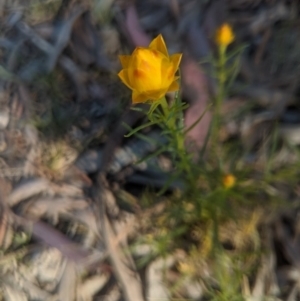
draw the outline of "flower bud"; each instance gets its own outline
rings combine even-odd
[[[218,46],[221,46],[226,47],[234,41],[235,37],[232,29],[230,25],[226,23],[225,23],[216,31],[215,41]]]
[[[236,181],[236,177],[234,175],[230,174],[226,174],[223,178],[222,180],[223,184],[224,187],[228,189],[233,187],[235,185]]]

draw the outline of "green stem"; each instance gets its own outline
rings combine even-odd
[[[194,179],[191,167],[191,163],[187,154],[184,143],[185,139],[184,130],[181,125],[180,121],[182,117],[182,111],[175,114],[172,112],[172,108],[169,106],[165,97],[160,100],[160,103],[165,120],[165,125],[168,130],[170,134],[170,139],[171,143],[175,146],[173,152],[174,150],[174,157],[179,159],[182,164],[181,165],[187,179],[188,178],[189,186],[194,183]]]
[[[165,97],[162,97],[159,101],[163,111],[164,115],[166,119],[166,121],[169,117],[169,106]]]
[[[217,93],[215,99],[215,106],[213,118],[212,123],[212,127],[211,131],[212,135],[212,146],[213,150],[217,156],[218,146],[218,134],[220,127],[221,113],[221,109],[224,97],[225,97],[225,90],[227,74],[226,71],[226,46],[220,46],[219,49],[217,67],[218,65],[218,88]],[[218,155],[219,160],[219,164],[221,167],[222,163],[219,156]]]
[[[173,114],[173,116],[171,115],[171,111],[165,97],[164,96],[161,100],[161,105],[165,118],[165,124],[172,134],[172,135],[176,142],[176,147],[177,151],[181,152],[185,152],[184,139],[184,137],[182,129],[179,129],[177,125],[178,125],[177,119],[179,119],[177,115]]]

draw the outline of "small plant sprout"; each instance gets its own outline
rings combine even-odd
[[[228,94],[228,88],[237,74],[239,60],[236,56],[243,48],[238,49],[228,54],[228,46],[235,40],[235,36],[230,25],[224,24],[216,31],[215,38],[217,51],[212,60],[217,86],[216,92],[210,105],[213,109],[213,119],[206,145],[201,151],[199,157],[187,151],[185,142],[187,134],[201,119],[205,111],[190,128],[184,128],[184,110],[189,106],[181,101],[179,90],[180,86],[178,71],[182,56],[181,52],[170,56],[162,35],[155,38],[147,48],[137,47],[131,55],[121,55],[120,60],[123,68],[118,75],[122,81],[132,92],[132,104],[146,103],[145,107],[133,106],[133,109],[144,112],[147,118],[145,123],[134,128],[126,127],[130,130],[126,137],[136,134],[141,138],[157,145],[156,141],[152,141],[141,130],[150,126],[159,127],[166,141],[152,156],[167,153],[172,162],[173,170],[168,180],[158,194],[161,196],[178,178],[180,181],[180,189],[170,189],[173,193],[164,195],[163,199],[164,205],[164,211],[157,216],[153,216],[149,222],[148,241],[155,250],[155,256],[164,256],[190,242],[185,251],[189,254],[187,259],[178,263],[178,270],[183,276],[202,277],[199,269],[194,269],[194,265],[189,263],[197,259],[200,267],[205,260],[227,258],[229,263],[235,261],[224,247],[226,240],[222,227],[241,224],[240,220],[247,217],[248,211],[251,212],[251,204],[247,204],[247,210],[241,205],[247,198],[247,194],[238,194],[241,184],[234,189],[238,176],[240,183],[242,180],[226,156],[218,137],[221,123],[221,107]],[[227,288],[223,276],[227,277],[232,269],[225,267],[219,266],[219,282],[221,293],[230,297],[229,299],[216,298],[216,300],[229,300],[237,292],[236,286]],[[167,101],[166,93],[176,91],[174,99]],[[154,204],[158,199],[150,194],[148,204]],[[231,173],[226,173],[225,170],[234,170],[235,175]],[[241,280],[237,271],[237,284]],[[209,152],[204,150],[207,145]],[[238,213],[247,211],[243,215]],[[228,237],[232,240],[233,234]],[[194,259],[191,254],[196,254]]]

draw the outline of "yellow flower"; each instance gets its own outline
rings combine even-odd
[[[161,34],[150,43],[149,48],[137,47],[131,55],[123,55],[119,56],[123,68],[118,75],[125,85],[129,87],[133,91],[132,98],[133,103],[140,103],[149,100],[154,101],[163,97],[167,92],[179,90],[179,85],[177,81],[178,77],[174,75],[177,71],[181,60],[182,54],[176,54],[169,56],[165,43]]]
[[[233,187],[234,186],[236,182],[236,178],[235,176],[231,174],[228,174],[224,176],[223,179],[223,186],[228,189]]]
[[[235,36],[231,27],[228,23],[225,23],[217,30],[215,38],[215,41],[219,47],[220,46],[226,47],[234,41],[235,37]]]

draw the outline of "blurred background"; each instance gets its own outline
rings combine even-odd
[[[0,300],[12,301],[79,300],[123,301],[196,300],[298,300],[300,275],[299,205],[300,83],[300,2],[295,0],[28,0],[0,0],[0,274]],[[203,113],[202,119],[187,133],[187,141],[194,145],[187,149],[204,171],[199,177],[199,200],[205,204],[200,216],[194,214],[193,196],[185,196],[178,205],[172,200],[182,192],[182,177],[168,181],[176,168],[167,153],[157,153],[158,148],[166,143],[164,136],[157,128],[146,129],[143,133],[149,140],[136,136],[126,139],[127,129],[123,124],[135,127],[145,122],[144,115],[131,109],[131,93],[121,82],[117,75],[121,68],[118,55],[131,54],[135,47],[146,47],[160,33],[164,38],[170,54],[183,53],[180,71],[180,98],[189,105],[184,114],[185,127],[190,128]],[[205,151],[213,113],[212,108],[218,87],[214,58],[219,51],[214,39],[216,31],[224,22],[231,25],[236,39],[228,48],[228,69],[234,63],[236,72],[222,103],[219,133],[220,157],[225,158],[221,173],[216,167],[218,161]],[[221,176],[232,175],[232,189],[227,189]],[[202,151],[207,164],[196,160]],[[169,187],[163,194],[157,194],[167,183]],[[167,99],[175,98],[171,92]]]

